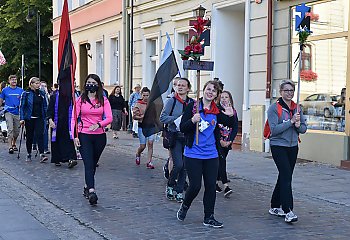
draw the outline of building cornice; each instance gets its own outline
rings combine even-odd
[[[121,14],[117,16],[113,16],[97,22],[75,29],[71,31],[72,35],[80,32],[88,30],[92,28],[99,27],[97,26],[108,24],[108,23],[122,19],[122,15]],[[53,41],[58,40],[59,34],[57,34],[55,35],[50,37],[50,40]]]
[[[156,26],[160,26],[162,23],[162,18],[158,18],[156,19],[140,23],[140,28],[143,29]]]
[[[166,5],[175,5],[183,3],[181,2],[186,2],[189,0],[154,0],[150,1],[137,3],[135,3],[134,8],[134,14],[141,12],[148,11],[152,11],[163,7]],[[131,13],[131,9],[130,5],[127,9],[127,13],[129,14]]]
[[[191,10],[192,11],[177,13],[169,15],[171,16],[171,20],[174,22],[188,19],[193,19],[195,16],[194,12]]]

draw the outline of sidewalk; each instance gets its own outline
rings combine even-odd
[[[146,169],[146,151],[142,156],[140,166],[135,165],[135,151],[139,145],[138,140],[124,132],[120,132],[119,139],[112,139],[112,132],[108,131],[108,144],[103,153],[96,176],[96,187],[99,198],[98,204],[92,208],[82,194],[84,175],[84,167],[81,160],[75,168],[69,169],[65,163],[60,168],[50,163],[40,163],[37,157],[30,163],[26,163],[22,154],[19,160],[15,155],[8,156],[6,144],[0,146],[0,190],[0,215],[0,239],[65,239],[69,240],[102,239],[170,239],[179,236],[183,239],[214,239],[243,240],[278,239],[288,234],[288,238],[309,240],[350,239],[350,234],[347,229],[350,216],[347,203],[348,189],[341,186],[349,180],[349,172],[328,166],[312,163],[298,164],[295,174],[294,194],[296,212],[300,218],[297,224],[290,225],[285,223],[283,219],[268,214],[269,203],[274,183],[277,177],[275,166],[268,154],[260,153],[234,151],[230,153],[228,169],[232,187],[234,192],[229,199],[218,193],[216,200],[215,216],[225,224],[221,230],[204,227],[202,223],[203,215],[203,188],[194,202],[185,221],[180,223],[175,217],[180,203],[166,199],[164,193],[166,182],[162,175],[162,168],[168,155],[167,150],[163,149],[160,142],[155,142],[154,157],[155,170]],[[36,230],[31,234],[29,230]],[[344,198],[339,196],[344,193]]]
[[[293,176],[293,189],[295,193],[322,200],[332,203],[350,206],[350,189],[348,186],[350,183],[350,171],[345,170],[329,165],[313,162],[300,161],[295,168]],[[271,193],[277,179],[277,169],[273,161],[270,153],[246,152],[235,150],[230,152],[227,158],[227,171],[231,177],[238,177],[242,179],[267,186],[271,186]],[[133,139],[130,143],[130,135],[125,132],[120,132],[118,141],[111,138],[108,139],[109,144],[118,143],[122,143],[129,153],[135,152],[138,145],[138,139]],[[166,160],[168,157],[168,151],[162,147],[162,137],[159,141],[154,143],[154,157]],[[147,148],[142,155],[146,157]],[[109,132],[109,137],[112,135]]]
[[[6,195],[0,191],[0,214],[1,218],[0,223],[0,239],[3,240],[41,240],[51,240],[58,239],[55,235],[48,230],[38,221],[31,215],[19,206],[10,198]]]

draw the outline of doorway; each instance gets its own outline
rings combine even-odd
[[[88,50],[90,50],[90,44],[88,43],[84,43],[86,44],[81,44],[79,50],[79,61],[80,59],[79,70],[80,74],[79,75],[79,82],[77,82],[77,86],[78,84],[81,91],[82,90],[82,86],[84,83],[86,76],[87,78],[88,72]]]

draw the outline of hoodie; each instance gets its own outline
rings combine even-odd
[[[278,100],[282,107],[282,116],[279,118],[278,116],[276,103],[271,105],[268,110],[268,122],[271,130],[270,143],[271,146],[276,146],[293,147],[298,145],[298,137],[300,133],[302,134],[306,132],[307,128],[303,114],[302,110],[300,108],[300,121],[301,123],[299,128],[296,128],[294,124],[290,123],[293,116],[297,111],[297,107],[293,100],[290,109],[287,104],[280,97]]]

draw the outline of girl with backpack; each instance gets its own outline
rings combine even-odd
[[[193,103],[193,99],[189,98],[187,95],[191,88],[190,81],[186,78],[179,78],[177,82],[177,87],[175,93],[173,97],[167,99],[167,100],[160,116],[160,121],[167,126],[167,131],[169,131],[172,137],[172,146],[169,146],[173,162],[173,167],[170,173],[166,188],[166,197],[170,200],[175,200],[180,203],[183,202],[183,194],[186,177],[186,173],[183,160],[183,154],[185,143],[184,134],[180,131],[179,126],[181,118],[185,108],[188,104]],[[175,196],[174,190],[177,194]]]
[[[292,179],[293,171],[295,166],[298,153],[298,146],[299,134],[304,134],[307,129],[302,111],[299,106],[292,101],[293,96],[294,98],[295,84],[290,80],[283,80],[280,85],[280,93],[281,97],[273,104],[268,108],[268,124],[270,128],[270,137],[269,135],[272,156],[279,172],[277,182],[275,186],[271,200],[271,206],[269,213],[276,216],[284,216],[287,223],[298,221],[298,217],[293,213]]]
[[[106,139],[105,127],[112,122],[112,113],[110,104],[106,96],[103,95],[103,89],[101,81],[98,75],[94,74],[89,74],[86,79],[84,85],[84,89],[82,95],[77,99],[75,107],[75,112],[79,119],[79,121],[74,117],[72,117],[71,129],[73,133],[76,128],[78,132],[78,136],[74,136],[75,145],[79,148],[80,153],[83,159],[85,171],[85,185],[83,193],[86,198],[89,199],[90,204],[93,205],[97,204],[98,197],[95,191],[95,178],[96,166],[103,151],[106,145],[107,137]],[[78,122],[77,127],[74,125]]]

